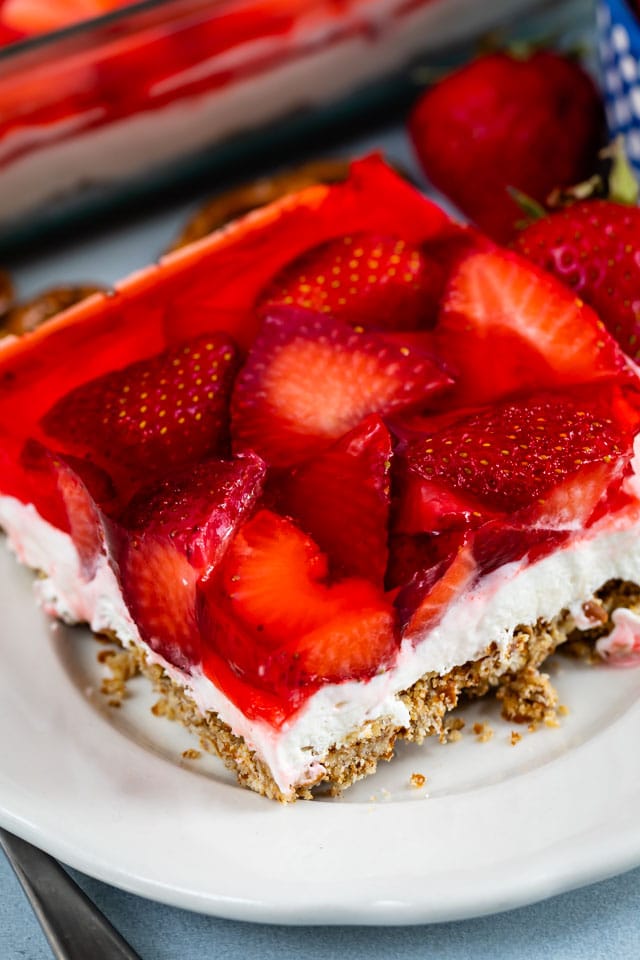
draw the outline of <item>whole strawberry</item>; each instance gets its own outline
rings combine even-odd
[[[506,188],[513,187],[542,202],[553,189],[580,181],[592,173],[603,130],[602,105],[590,77],[575,62],[552,52],[539,51],[524,59],[505,53],[495,53],[479,58],[443,79],[422,96],[412,114],[409,128],[421,163],[430,181],[467,216],[498,242],[505,242],[515,233],[515,224],[523,216]]]
[[[640,208],[610,201],[593,199],[577,202],[534,222],[517,237],[514,245],[521,253],[553,274],[570,287],[597,312],[611,334],[631,358],[640,362]]]

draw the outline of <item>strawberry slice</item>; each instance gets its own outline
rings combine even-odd
[[[358,576],[382,586],[387,562],[388,519],[390,498],[389,480],[392,452],[390,435],[379,417],[371,415],[323,453],[301,465],[280,482],[278,499],[282,512],[291,517],[309,534],[330,559],[332,572],[339,576]]]
[[[41,421],[44,431],[74,454],[92,459],[114,475],[123,475],[139,484],[188,462],[195,462],[205,455],[222,451],[227,440],[229,396],[238,361],[236,347],[226,335],[216,333],[200,336],[151,358],[142,360],[77,387],[57,402]]]
[[[276,660],[277,667],[287,672],[287,686],[292,687],[309,684],[324,683],[338,683],[352,679],[367,679],[385,671],[390,664],[397,649],[394,633],[394,616],[391,608],[372,598],[369,604],[347,608],[338,615],[318,626],[297,641],[288,645]]]
[[[444,281],[444,271],[437,263],[424,255],[418,247],[395,237],[365,233],[360,233],[332,240],[307,252],[285,268],[270,285],[260,302],[270,309],[277,305],[293,305],[328,314],[347,323],[367,329],[410,330],[434,325]]]
[[[406,586],[418,571],[424,571],[433,567],[438,563],[448,554],[451,542],[458,546],[459,538],[452,534],[438,535],[424,534],[411,535],[403,533],[393,533],[389,540],[389,560],[386,573],[386,588],[391,591]]]
[[[519,514],[528,525],[567,530],[585,524],[603,496],[620,481],[632,454],[633,422],[622,419],[627,413],[615,390],[588,388],[567,394],[542,393],[493,407],[461,414],[457,422],[441,424],[435,419],[435,429],[409,444],[405,456],[409,476],[414,474],[418,483],[424,481],[478,505],[478,513],[486,519],[499,514]],[[458,520],[463,527],[469,521],[462,511]]]
[[[387,343],[375,334],[361,333],[334,319],[294,308],[281,308],[268,316],[236,383],[232,402],[233,434],[236,450],[253,449],[271,465],[289,466],[320,452],[371,413],[384,415],[395,411],[425,407],[433,397],[450,385],[451,381],[432,356],[417,350]]]
[[[205,598],[201,620],[208,632],[205,641],[215,645],[218,653],[234,664],[238,674],[248,678],[254,683],[288,697],[294,688],[323,680],[332,682],[369,677],[388,664],[397,647],[393,626],[393,610],[381,590],[362,578],[348,578],[329,584],[327,559],[315,542],[291,521],[268,510],[261,510],[240,529],[227,553],[219,577],[202,590]],[[282,603],[282,586],[286,584],[287,604]]]
[[[71,537],[79,555],[81,574],[90,581],[96,573],[99,557],[106,555],[106,543],[104,523],[104,516],[79,473],[72,468],[73,460],[54,456],[53,465],[57,472],[58,487],[67,512]]]
[[[442,356],[457,378],[454,400],[459,406],[491,402],[516,392],[564,386],[610,377],[625,368],[624,356],[595,314],[553,277],[512,253],[495,249],[471,253],[459,262],[451,277],[445,294],[436,332]]]
[[[398,495],[395,506],[393,530],[398,534],[440,533],[477,526],[488,518],[490,512],[485,504],[481,504],[474,498],[453,490],[447,481],[427,479],[414,469],[398,471]]]
[[[439,549],[441,558],[429,567],[417,571],[413,578],[398,594],[395,601],[404,635],[410,638],[427,630],[432,629],[440,622],[450,604],[456,601],[475,580],[477,572],[477,567],[471,546],[464,537],[454,535],[444,537]]]
[[[139,491],[124,513],[118,526],[113,530],[111,547],[118,567],[123,596],[143,639],[169,662],[183,669],[201,661],[201,644],[196,612],[196,587],[198,582],[207,579],[219,564],[232,535],[254,504],[260,493],[265,471],[264,465],[255,455],[232,461],[208,459],[166,478],[156,486]]]
[[[534,562],[559,547],[570,536],[567,530],[553,530],[541,528],[534,529],[501,520],[494,520],[485,524],[475,532],[473,540],[473,553],[477,566],[478,577],[485,576],[505,564],[515,562],[527,557],[529,562]]]
[[[20,461],[28,469],[38,493],[43,516],[70,535],[79,554],[81,575],[87,580],[93,579],[99,558],[106,553],[105,526],[105,513],[118,508],[113,485],[108,475],[98,467],[90,462],[49,450],[37,441],[29,438],[24,447]]]

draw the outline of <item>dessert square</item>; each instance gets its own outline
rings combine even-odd
[[[636,440],[640,425],[637,370],[590,309],[544,271],[452,220],[374,156],[355,163],[344,182],[312,186],[261,209],[69,310],[32,333],[4,340],[0,352],[0,520],[19,559],[40,573],[36,592],[47,613],[117,639],[126,654],[115,663],[117,682],[138,669],[151,676],[168,711],[187,725],[237,773],[240,783],[280,801],[309,798],[320,783],[339,791],[391,757],[398,737],[417,741],[444,732],[447,714],[463,696],[479,696],[496,687],[513,719],[530,719],[550,705],[536,668],[567,638],[597,637],[603,655],[621,660],[637,654],[640,549]]]

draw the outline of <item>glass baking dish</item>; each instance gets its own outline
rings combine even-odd
[[[364,0],[147,0],[65,29],[4,46],[0,51],[0,244],[4,249],[93,204],[111,204],[164,183],[169,172],[190,173],[196,164],[234,163],[240,147],[258,152],[279,135],[280,125],[318,114],[387,79],[419,55],[470,36],[507,17],[542,4],[537,0]]]

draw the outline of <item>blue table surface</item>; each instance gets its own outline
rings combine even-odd
[[[513,958],[520,960],[584,960],[640,958],[640,868],[626,874],[507,913],[462,922],[399,928],[351,927],[290,927],[261,925],[211,918],[150,902],[74,872],[78,882],[140,954],[143,960],[237,960],[250,956],[262,958],[324,960],[328,957],[410,960],[425,957],[446,960]],[[76,240],[56,244],[56,248],[10,265],[21,294],[26,296],[51,284],[89,281],[111,282],[155,259],[175,235],[193,205],[183,203]],[[8,864],[0,857],[0,960],[50,960],[51,952]],[[382,130],[337,152],[352,153],[382,147],[390,157],[416,172],[404,134],[396,130]]]

